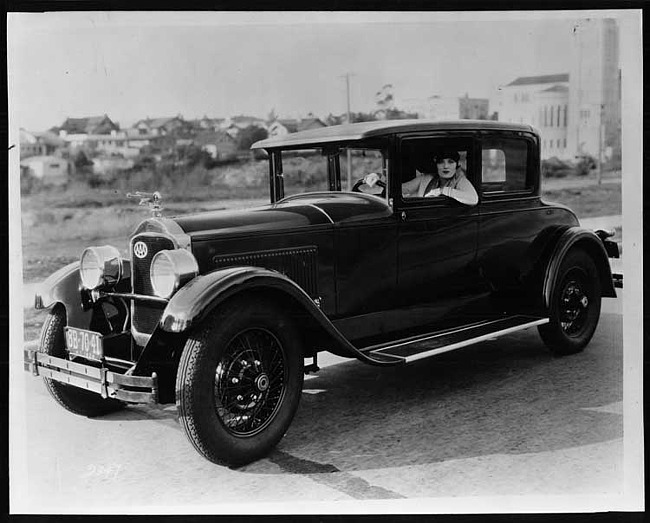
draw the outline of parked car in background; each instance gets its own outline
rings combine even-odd
[[[433,122],[414,120],[372,122],[323,128],[279,136],[255,143],[252,149],[267,151],[269,167],[270,204],[251,209],[207,212],[173,217],[162,216],[160,194],[140,195],[152,208],[153,216],[143,221],[129,238],[129,258],[121,258],[115,246],[87,247],[78,261],[59,270],[45,281],[36,295],[36,307],[50,309],[38,350],[25,350],[25,369],[44,377],[47,388],[60,405],[80,415],[98,416],[133,403],[176,403],[181,427],[196,450],[212,462],[236,466],[261,458],[276,445],[288,429],[300,401],[304,373],[318,371],[318,353],[326,351],[376,366],[402,365],[534,326],[550,350],[558,356],[580,352],[589,343],[599,320],[601,298],[617,296],[608,257],[618,257],[618,248],[606,232],[583,229],[571,209],[540,199],[540,137],[531,126],[484,121]],[[453,155],[453,188],[439,164]],[[453,197],[462,185],[477,197],[464,204]],[[404,192],[424,179],[429,186],[423,194]]]

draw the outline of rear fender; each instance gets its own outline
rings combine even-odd
[[[599,273],[600,278],[602,297],[616,297],[608,255],[602,241],[593,231],[579,227],[570,227],[559,237],[554,247],[545,270],[543,285],[543,296],[546,307],[550,307],[552,290],[559,276],[559,268],[569,250],[573,248],[580,248],[585,250],[593,259]]]
[[[317,329],[324,333],[329,340],[328,350],[340,356],[357,358],[368,363],[378,364],[356,349],[332,324],[315,302],[305,291],[289,278],[278,272],[259,267],[244,266],[221,269],[196,277],[172,296],[163,313],[160,324],[161,330],[173,333],[182,333],[199,324],[218,306],[238,294],[250,291],[270,291],[290,301],[294,310],[300,312]]]

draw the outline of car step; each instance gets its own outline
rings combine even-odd
[[[515,315],[492,320],[487,320],[453,329],[420,335],[387,343],[363,348],[362,352],[370,358],[377,359],[388,357],[401,359],[406,363],[429,357],[494,338],[531,327],[548,323],[549,318],[519,315]]]

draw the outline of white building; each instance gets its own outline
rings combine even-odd
[[[33,156],[48,156],[53,154],[60,150],[65,145],[64,141],[55,134],[50,132],[30,132],[20,128],[19,134],[20,156],[21,159]]]
[[[602,151],[604,160],[615,154],[620,154],[620,127],[621,115],[618,28],[614,19],[588,19],[576,25],[574,32],[575,43],[572,58],[572,78],[569,96],[569,120],[571,124],[568,138],[569,148],[577,154],[589,154],[597,158]]]
[[[28,158],[25,158],[20,161],[21,171],[25,171],[37,178],[41,180],[47,185],[63,185],[68,181],[69,163],[66,159],[54,156],[33,156]]]
[[[540,130],[542,137],[542,158],[557,157],[563,159],[571,159],[587,154],[605,160],[620,153],[620,83],[618,49],[618,31],[615,21],[611,19],[586,19],[577,24],[574,33],[574,44],[571,49],[571,67],[569,73],[521,77],[500,88],[499,94],[498,111],[500,121],[531,124]]]
[[[569,88],[570,74],[559,74],[524,77],[520,77],[500,88],[499,109],[499,120],[504,122],[525,123],[532,125],[540,131],[542,140],[541,154],[542,158],[558,157],[564,159],[571,159],[573,154],[568,147],[568,120]]]

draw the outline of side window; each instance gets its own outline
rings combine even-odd
[[[483,140],[482,147],[482,178],[481,189],[484,194],[494,194],[525,191],[532,189],[533,180],[528,176],[529,142],[523,139],[511,138]]]
[[[404,201],[421,201],[425,198],[430,202],[432,197],[442,202],[447,201],[439,193],[439,189],[461,178],[465,178],[464,184],[471,179],[472,166],[470,160],[471,156],[467,153],[472,149],[470,140],[433,138],[407,138],[402,142],[401,153],[401,196]],[[453,172],[441,171],[450,167],[444,167],[443,161],[453,165]],[[458,183],[453,183],[455,188]]]

